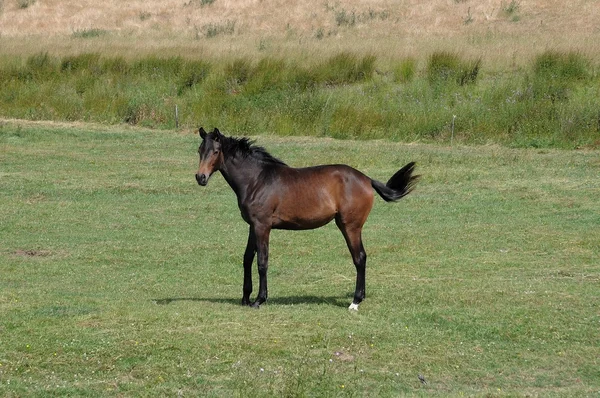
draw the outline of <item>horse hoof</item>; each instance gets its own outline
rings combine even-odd
[[[260,303],[259,302],[255,302],[251,304],[250,303],[250,307],[257,309],[261,308],[260,307]]]
[[[359,308],[359,304],[353,303],[347,308],[351,311],[358,311]]]

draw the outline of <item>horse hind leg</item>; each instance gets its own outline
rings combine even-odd
[[[357,272],[355,291],[353,301],[349,307],[349,310],[358,310],[358,306],[365,298],[366,263],[367,255],[362,242],[362,225],[359,227],[352,227],[344,224],[340,217],[336,217],[336,224],[341,231],[345,239]]]

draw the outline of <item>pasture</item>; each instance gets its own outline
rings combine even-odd
[[[383,182],[405,163],[414,160],[422,177],[414,192],[396,204],[389,204],[378,198],[363,233],[367,254],[367,297],[358,312],[348,312],[354,286],[355,270],[336,225],[305,232],[273,231],[269,271],[269,301],[258,310],[241,307],[242,259],[248,226],[240,218],[234,194],[219,174],[204,188],[195,183],[198,137],[190,131],[154,131],[136,127],[1,121],[0,132],[0,395],[7,396],[456,396],[469,395],[588,396],[600,393],[600,179],[600,153],[596,150],[513,149],[495,145],[466,147],[437,144],[406,144],[383,141],[341,141],[324,138],[255,137],[269,152],[294,166],[344,162]]]

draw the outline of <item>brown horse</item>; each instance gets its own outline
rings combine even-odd
[[[215,128],[210,134],[200,127],[199,132],[202,139],[198,152],[200,157],[199,169],[195,177],[199,185],[205,186],[213,172],[219,171],[236,194],[242,217],[250,226],[248,240],[243,260],[244,276],[242,305],[249,305],[257,308],[267,300],[267,276],[270,233],[272,229],[304,230],[321,227],[335,219],[336,224],[343,234],[357,271],[355,293],[350,309],[357,310],[359,304],[365,297],[365,285],[366,253],[362,242],[361,231],[373,205],[375,191],[386,201],[396,201],[408,194],[419,177],[412,175],[415,166],[414,162],[409,163],[394,174],[386,184],[372,179],[352,167],[345,165],[325,165],[302,168],[293,168],[268,153],[264,148],[256,146],[246,138],[226,137]],[[252,286],[251,268],[256,252],[258,256],[259,291],[255,301],[250,301]]]

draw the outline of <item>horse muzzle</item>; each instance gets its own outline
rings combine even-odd
[[[204,174],[196,174],[195,176],[197,183],[201,186],[206,186],[208,181],[208,176],[207,176]]]

